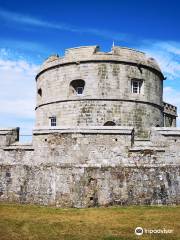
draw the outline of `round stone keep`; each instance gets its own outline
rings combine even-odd
[[[98,46],[89,46],[85,47],[74,48],[66,50],[64,57],[54,56],[49,57],[43,64],[36,77],[37,85],[36,127],[58,126],[61,127],[106,126],[133,126],[135,129],[135,134],[139,137],[147,137],[151,127],[156,126],[163,126],[163,104],[162,100],[163,90],[163,83],[164,77],[159,67],[154,59],[149,57],[142,52],[132,49],[121,47],[113,47],[111,52],[101,52]]]

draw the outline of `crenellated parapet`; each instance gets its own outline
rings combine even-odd
[[[177,110],[177,107],[171,104],[164,102],[163,101],[164,117],[164,126],[167,127],[176,127]]]
[[[128,64],[132,64],[137,65],[140,67],[146,67],[158,72],[162,79],[164,79],[164,77],[155,59],[151,57],[150,57],[143,52],[133,49],[125,47],[113,46],[110,52],[101,52],[99,46],[83,46],[81,47],[70,48],[65,51],[65,55],[61,57],[58,55],[53,55],[51,56],[44,62],[39,71],[36,78],[37,79],[43,72],[53,68],[70,64],[77,64],[85,62],[122,62]]]

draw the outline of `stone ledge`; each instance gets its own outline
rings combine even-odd
[[[119,126],[98,126],[80,127],[50,127],[46,126],[44,127],[38,128],[34,128],[33,133],[33,135],[49,134],[56,133],[71,133],[94,134],[111,134],[128,135],[132,135],[134,131],[134,129],[133,127]]]
[[[152,168],[156,169],[158,168],[160,169],[165,167],[168,168],[180,168],[180,164],[176,164],[172,163],[173,164],[161,163],[152,164],[146,163],[148,164],[138,163],[138,164],[134,162],[134,163],[113,164],[107,164],[109,165],[101,164],[73,164],[75,163],[69,164],[71,163],[66,164],[62,164],[46,163],[35,164],[19,163],[7,163],[9,164],[4,163],[0,163],[0,167],[12,167],[17,166],[30,167],[42,169],[47,168],[57,168],[68,169],[72,171],[74,169],[80,169],[83,171],[87,169],[91,169],[104,170],[110,169],[119,171],[119,169],[129,169],[127,168],[134,169],[144,169],[144,168],[148,169]]]
[[[14,131],[19,131],[19,128],[17,127],[15,128],[0,128],[0,135],[6,135],[13,132]]]
[[[77,97],[79,98],[63,99],[55,101],[48,102],[42,103],[36,106],[35,110],[43,106],[50,105],[50,104],[54,104],[68,102],[76,102],[89,101],[93,102],[94,101],[104,101],[109,102],[107,101],[112,102],[112,101],[119,102],[125,102],[136,103],[145,104],[156,107],[162,110],[163,110],[162,106],[156,103],[140,100],[136,98],[134,99],[125,99],[109,98],[91,98],[79,97],[81,98]]]
[[[9,146],[3,148],[3,150],[7,151],[16,150],[23,150],[34,151],[34,148],[32,144],[30,143],[21,143],[17,142]]]
[[[175,136],[180,137],[180,128],[172,127],[154,127],[152,128],[151,129],[151,130],[159,133],[160,134],[168,137],[169,136]]]
[[[153,151],[158,152],[165,152],[165,148],[161,147],[150,146],[146,147],[147,146],[143,147],[144,146],[140,147],[134,147],[129,149],[129,152],[139,152],[144,151],[148,152],[149,150],[149,152]]]

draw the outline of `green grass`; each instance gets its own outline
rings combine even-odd
[[[52,240],[97,240],[97,239],[104,240],[125,240],[148,239],[169,240],[180,239],[180,206],[150,207],[146,206],[116,207],[102,208],[74,209],[63,209],[48,207],[43,207],[31,205],[26,205],[4,204],[0,203],[0,239],[3,240]],[[147,229],[173,229],[173,234],[145,234],[142,236],[137,236],[134,234],[134,230],[138,225]]]

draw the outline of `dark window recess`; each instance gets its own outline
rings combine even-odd
[[[76,93],[76,95],[82,95],[84,90],[85,82],[85,81],[80,79],[78,80],[73,80],[70,84],[71,93]]]
[[[81,95],[83,92],[83,87],[77,87],[76,91],[77,93],[77,95]]]
[[[48,118],[50,119],[50,126],[56,126],[57,125],[56,118],[54,115],[53,117]]]
[[[11,177],[11,173],[10,172],[6,172],[6,177]]]
[[[38,90],[38,95],[41,96],[42,96],[42,89],[40,87]]]
[[[172,127],[173,123],[173,119],[171,118],[169,118],[169,126]]]
[[[104,126],[115,126],[116,125],[115,122],[111,121],[106,121],[108,122],[104,123]]]

